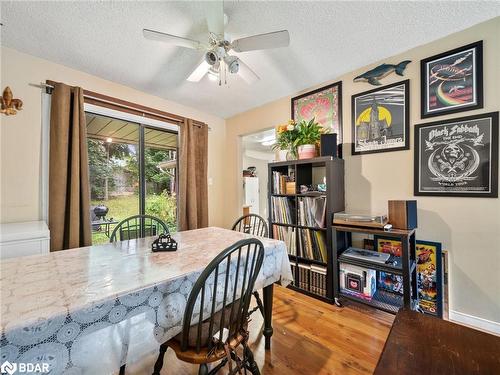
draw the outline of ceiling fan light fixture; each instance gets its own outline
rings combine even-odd
[[[210,50],[206,52],[205,56],[205,60],[208,64],[212,66],[216,64],[219,60],[219,58],[217,54],[214,50]]]
[[[227,56],[224,58],[224,62],[226,63],[228,71],[233,74],[234,74],[238,73],[239,69],[239,61],[237,57],[235,56]]]

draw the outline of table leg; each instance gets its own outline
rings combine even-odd
[[[270,349],[271,341],[271,337],[273,333],[272,322],[273,297],[273,283],[263,288],[263,293],[264,315],[264,325],[263,334],[265,338],[265,349],[268,350]]]

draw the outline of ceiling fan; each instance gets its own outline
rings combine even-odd
[[[220,86],[222,82],[227,83],[227,73],[232,74],[237,74],[250,85],[260,79],[255,72],[238,57],[229,54],[230,51],[239,52],[243,52],[283,47],[288,46],[290,41],[289,34],[287,30],[266,33],[238,39],[231,41],[226,40],[224,36],[224,26],[227,22],[227,17],[223,11],[223,3],[219,2],[207,9],[207,23],[209,32],[208,45],[196,40],[147,29],[143,29],[143,34],[146,39],[163,42],[181,47],[204,51],[204,57],[202,61],[189,76],[187,80],[193,82],[198,82],[208,73],[219,81]]]

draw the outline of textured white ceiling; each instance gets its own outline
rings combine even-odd
[[[230,17],[225,32],[230,39],[283,29],[290,30],[291,44],[287,48],[238,54],[262,79],[250,87],[238,77],[232,76],[228,85],[220,87],[206,77],[198,84],[184,80],[202,59],[202,52],[173,47],[142,38],[142,27],[206,41],[207,33],[203,2],[7,2],[1,1],[2,45],[61,64],[223,117],[227,117],[329,80],[347,72],[500,15],[499,2],[315,2],[224,2],[224,11]]]

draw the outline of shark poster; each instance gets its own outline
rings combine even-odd
[[[498,112],[423,124],[415,126],[415,154],[414,161],[415,165],[414,190],[414,195],[478,197],[498,197]]]
[[[474,109],[483,108],[482,45],[482,40],[475,43],[425,59],[421,61],[421,116],[424,118]]]
[[[409,81],[407,80],[358,94],[352,96],[352,133],[353,137],[352,150],[353,155],[381,152],[404,150],[409,149]]]

